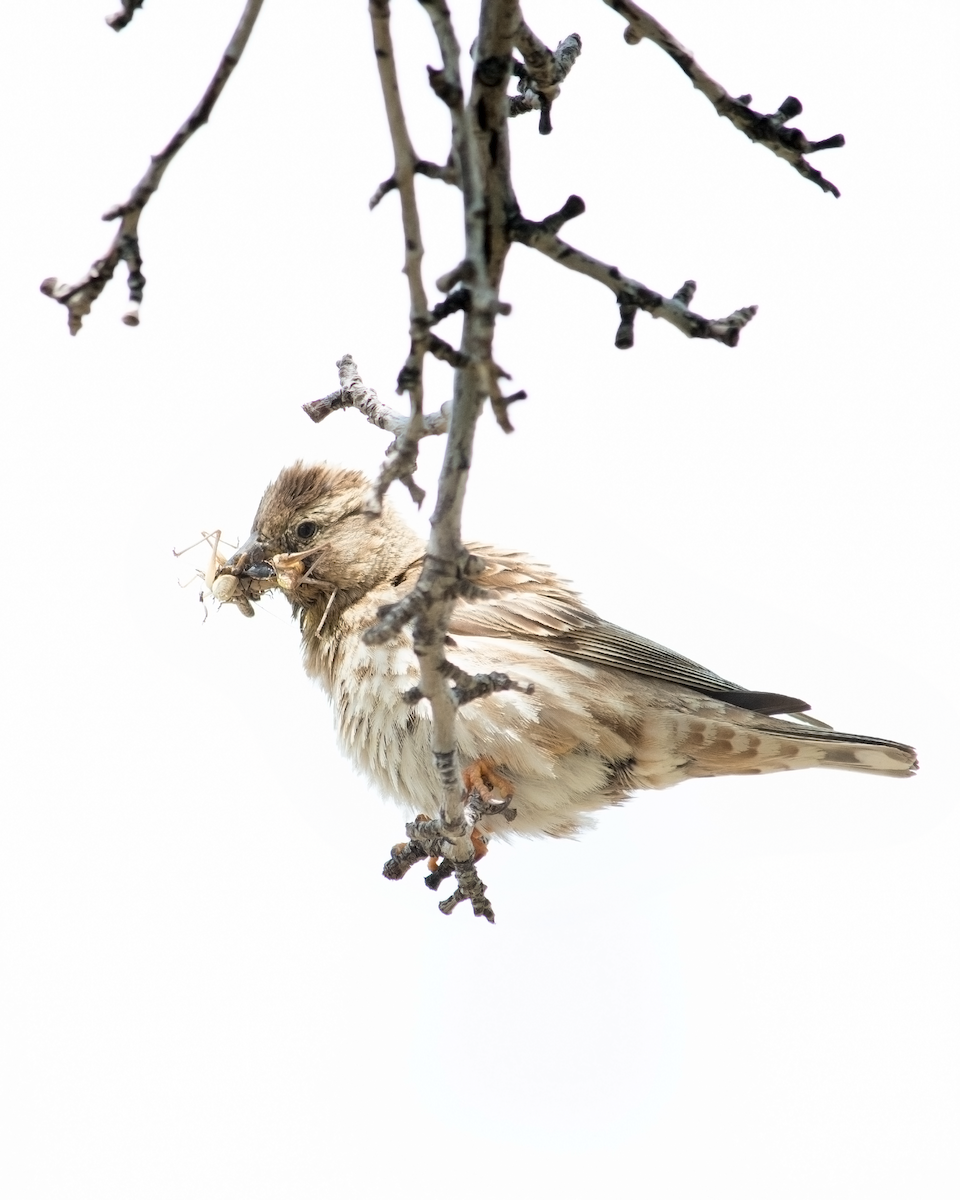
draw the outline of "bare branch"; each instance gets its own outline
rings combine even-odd
[[[513,71],[519,77],[518,94],[510,99],[509,113],[511,117],[537,109],[541,112],[539,132],[545,136],[552,131],[551,107],[561,91],[559,86],[572,68],[582,49],[582,41],[578,33],[571,34],[560,43],[555,52],[551,52],[522,19],[514,35],[514,43],[524,59],[522,64],[514,62]]]
[[[479,878],[472,860],[464,862],[454,860],[452,865],[457,881],[457,887],[454,893],[439,904],[440,911],[449,916],[458,904],[465,900],[470,900],[475,916],[482,916],[491,923],[495,921],[494,911],[491,904],[485,897],[486,887]]]
[[[442,289],[450,294],[431,309],[430,324],[435,325],[447,317],[459,311],[466,311],[470,305],[470,292],[464,288],[453,289]]]
[[[338,390],[322,398],[303,405],[303,409],[315,423],[320,423],[334,411],[347,408],[355,408],[365,416],[370,424],[395,435],[403,432],[410,419],[380,401],[375,390],[362,383],[356,364],[351,355],[346,354],[336,363],[340,373],[341,386]],[[439,435],[446,432],[450,403],[443,406],[439,412],[428,414],[423,417],[424,436]]]
[[[142,7],[144,0],[121,0],[121,9],[112,15],[105,17],[105,22],[113,29],[118,32],[127,26],[132,20],[136,11]]]
[[[506,88],[511,75],[513,36],[520,20],[516,0],[487,0],[482,4],[469,108],[464,106],[458,46],[445,0],[420,0],[433,22],[443,61],[442,71],[430,71],[431,85],[450,110],[454,160],[459,166],[463,190],[466,246],[463,263],[444,282],[460,281],[469,293],[460,347],[455,363],[455,386],[446,449],[423,570],[413,590],[401,601],[381,611],[378,623],[365,634],[371,644],[387,641],[410,622],[420,669],[419,693],[431,703],[433,753],[441,787],[440,818],[429,824],[449,847],[442,852],[454,865],[459,888],[440,908],[447,913],[464,898],[470,898],[476,915],[493,916],[473,864],[474,854],[465,804],[467,798],[458,768],[455,729],[458,704],[456,690],[467,696],[468,679],[447,683],[456,670],[445,657],[446,633],[452,608],[458,597],[469,592],[483,566],[463,547],[461,516],[475,428],[485,399],[494,393],[499,371],[491,355],[495,321],[502,308],[498,292],[505,259],[511,245],[507,227],[517,208],[510,178]]]
[[[479,162],[467,138],[468,126],[463,107],[463,93],[459,73],[459,49],[444,0],[420,0],[432,18],[444,64],[442,72],[431,72],[431,82],[435,90],[447,103],[450,110],[453,142],[453,159],[463,163],[464,175],[479,171]],[[497,237],[502,238],[507,226],[492,219],[495,215],[507,222],[519,211],[510,178],[508,137],[505,123],[501,132],[493,136],[494,159],[502,138],[503,154],[490,200],[500,202],[486,215],[490,218],[487,224],[478,219],[485,213],[484,189],[487,185],[478,174],[471,174],[469,184],[464,183],[468,248],[472,235],[477,254],[481,254],[484,229],[497,230]],[[507,315],[511,309],[495,295],[490,300],[490,338],[483,367],[485,386],[498,424],[506,433],[513,430],[507,411],[509,403],[525,397],[526,393],[518,392],[506,399],[502,395],[497,381],[505,375],[494,363],[492,357],[492,322],[497,314]],[[470,287],[478,282],[477,260],[468,252],[463,261],[449,273],[437,280],[438,291],[448,292],[457,282]],[[510,36],[512,41],[523,23],[518,4],[513,6],[516,23]],[[508,243],[498,249],[500,265],[497,277],[497,288],[503,261],[509,248]],[[493,79],[501,64],[488,60],[486,68]],[[486,65],[479,57],[479,41],[474,55],[479,67]],[[475,198],[472,211],[466,195],[468,189]],[[481,100],[484,123],[487,119],[486,100]],[[559,67],[565,76],[572,64],[572,58],[568,65]],[[488,138],[488,153],[492,147]],[[512,57],[510,69],[514,69]]]
[[[446,164],[442,166],[427,160],[420,160],[416,162],[413,169],[415,174],[419,174],[431,178],[438,179],[452,186],[459,186],[459,173],[450,158]],[[369,202],[369,207],[372,211],[388,193],[396,189],[398,185],[395,176],[391,176],[380,184]]]
[[[216,71],[201,100],[165,148],[151,159],[151,165],[125,202],[109,210],[102,219],[106,221],[119,220],[117,232],[106,254],[94,262],[84,277],[75,284],[62,283],[55,277],[45,278],[39,289],[68,308],[68,329],[73,336],[80,330],[83,320],[121,262],[126,262],[128,267],[129,304],[122,318],[124,325],[135,326],[139,324],[139,312],[145,284],[139,247],[139,219],[147,203],[159,187],[167,167],[189,138],[207,122],[219,96],[242,55],[264,0],[247,0],[243,13]]]
[[[361,412],[372,425],[394,434],[395,440],[387,450],[387,460],[392,462],[397,444],[406,441],[411,420],[381,402],[373,389],[363,384],[357,367],[351,355],[347,354],[337,361],[340,377],[340,388],[327,396],[303,405],[303,410],[318,425],[335,410],[354,408]],[[450,404],[446,403],[438,412],[421,416],[419,437],[439,435],[447,431]],[[396,476],[407,488],[419,508],[426,494],[417,484],[413,476],[415,459],[410,470]],[[373,514],[380,513],[385,489],[381,490],[382,472],[368,503],[368,510]]]
[[[761,114],[749,108],[752,96],[744,95],[734,98],[699,66],[692,55],[660,23],[630,0],[603,0],[628,22],[623,39],[633,46],[646,37],[667,53],[688,77],[696,89],[701,91],[711,102],[719,115],[729,120],[750,139],[763,145],[788,162],[799,174],[815,183],[824,191],[839,197],[839,189],[807,162],[802,156],[821,150],[841,147],[846,143],[842,133],[816,142],[809,141],[799,130],[785,128],[785,123],[802,112],[800,101],[788,96],[775,114]]]
[[[709,338],[731,347],[736,346],[741,329],[756,315],[757,306],[742,307],[723,319],[709,319],[690,311],[688,306],[697,285],[689,280],[669,299],[626,276],[615,267],[574,248],[556,236],[556,230],[568,219],[583,212],[585,207],[579,197],[571,196],[560,211],[537,223],[518,216],[511,224],[512,239],[542,253],[564,267],[593,278],[613,291],[620,306],[621,320],[615,339],[617,348],[629,348],[633,343],[633,318],[638,308],[653,316],[666,320],[691,338]]]
[[[377,192],[385,195],[391,181],[400,194],[405,253],[405,266],[410,296],[410,350],[398,378],[397,394],[409,393],[410,418],[388,451],[376,484],[376,499],[371,510],[376,512],[391,483],[398,479],[404,481],[414,498],[426,495],[412,482],[417,463],[419,439],[423,436],[423,362],[428,349],[428,330],[431,323],[422,276],[423,247],[413,178],[422,160],[415,154],[407,127],[400,96],[390,25],[390,0],[370,0],[369,7],[377,64],[395,159],[393,175]]]
[[[443,673],[452,681],[451,694],[457,707],[461,707],[475,700],[499,691],[518,691],[528,695],[534,692],[533,684],[520,684],[501,671],[472,675],[446,660],[442,668]],[[426,697],[418,686],[405,691],[403,698],[413,705]]]

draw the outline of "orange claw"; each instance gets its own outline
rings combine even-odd
[[[465,788],[468,793],[475,792],[485,801],[491,801],[495,790],[499,792],[501,801],[509,801],[514,795],[514,784],[498,770],[493,760],[484,755],[472,762],[463,770],[462,775]]]

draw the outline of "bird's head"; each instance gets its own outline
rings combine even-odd
[[[388,504],[377,517],[366,511],[371,483],[361,472],[326,464],[308,465],[298,462],[284,469],[264,492],[248,539],[219,571],[216,582],[247,615],[253,615],[252,603],[268,590],[281,588],[295,610],[308,611],[337,593],[341,604],[349,603],[390,577],[422,552],[422,544]]]

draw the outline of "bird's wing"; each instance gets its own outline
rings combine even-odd
[[[604,620],[584,605],[577,594],[548,568],[527,560],[523,555],[473,543],[467,548],[486,562],[486,570],[475,580],[480,590],[475,598],[459,600],[450,619],[449,631],[454,639],[459,635],[516,639],[531,641],[558,655],[674,683],[747,709],[766,714],[803,712],[810,707],[803,701],[783,695],[748,690],[661,645]]]

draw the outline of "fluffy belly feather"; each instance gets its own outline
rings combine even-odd
[[[456,661],[470,672],[505,669],[519,682],[534,684],[533,695],[516,692],[497,693],[474,702],[460,712],[458,747],[462,765],[482,757],[493,760],[514,786],[512,806],[518,815],[510,824],[502,817],[489,817],[479,823],[483,833],[569,836],[590,823],[589,813],[622,800],[633,790],[668,786],[683,778],[688,757],[678,746],[678,714],[665,690],[625,675],[616,697],[611,697],[609,671],[599,683],[594,668],[531,649],[520,657],[508,643],[466,638],[457,640]],[[432,758],[429,706],[425,700],[411,707],[402,695],[418,681],[418,669],[409,641],[369,648],[359,638],[351,645],[340,644],[339,660],[352,663],[350,671],[336,670],[327,677],[341,748],[379,791],[415,812],[438,815],[437,784]]]

